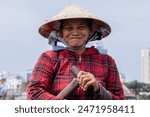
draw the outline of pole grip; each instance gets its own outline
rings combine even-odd
[[[79,87],[79,80],[78,82],[77,78],[73,78],[73,80],[60,92],[57,96],[57,97],[65,99],[66,98]],[[80,71],[78,67],[76,66],[72,66],[71,70],[74,76],[77,77],[77,75],[79,72]]]

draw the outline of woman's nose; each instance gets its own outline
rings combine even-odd
[[[78,29],[73,29],[72,32],[73,35],[78,35],[79,33]]]

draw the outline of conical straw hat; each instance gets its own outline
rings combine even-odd
[[[92,19],[92,28],[93,32],[97,30],[99,30],[101,34],[101,39],[109,35],[111,31],[111,29],[109,25],[103,21],[99,19],[99,18],[83,8],[77,5],[73,4],[70,5],[64,9],[58,14],[55,16],[54,16],[48,21],[42,25],[39,29],[39,33],[46,38],[48,38],[49,35],[51,31],[59,31],[60,29],[60,22],[61,24],[60,20],[71,19],[77,18],[81,18]]]

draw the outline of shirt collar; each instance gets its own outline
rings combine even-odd
[[[82,54],[86,55],[90,55],[99,54],[98,48],[97,50],[93,45],[92,47],[90,47],[86,48],[86,49]],[[62,51],[63,50],[68,51],[75,54],[76,53],[70,50],[66,48],[68,47],[60,46],[56,45],[58,46],[54,46],[52,50],[55,51]]]

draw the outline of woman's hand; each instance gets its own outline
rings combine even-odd
[[[99,89],[100,88],[99,83],[94,76],[94,75],[88,72],[82,71],[80,71],[77,76],[78,81],[79,79],[79,84],[84,91],[86,91],[91,84],[94,88],[94,92],[97,92]]]

